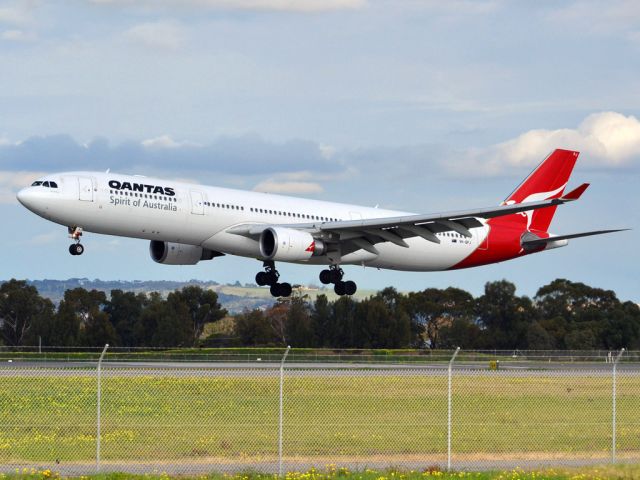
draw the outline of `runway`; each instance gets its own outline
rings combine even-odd
[[[279,375],[280,362],[248,362],[130,361],[102,362],[101,368],[103,376],[129,376],[212,377],[218,376],[227,377],[267,376]],[[447,375],[449,366],[448,362],[434,362],[418,364],[323,362],[290,362],[283,365],[287,376],[384,376],[395,375],[399,376],[416,375],[438,376]],[[606,376],[612,375],[613,364],[601,362],[567,362],[561,363],[512,361],[514,362],[500,362],[498,369],[490,369],[488,362],[460,362],[452,365],[452,374],[479,375],[508,375],[520,377],[530,377],[564,375],[568,372],[579,375]],[[25,376],[95,376],[98,362],[74,361],[57,361],[12,360],[0,362],[0,377]],[[617,372],[622,375],[640,375],[640,364],[630,363],[622,363],[617,366]]]

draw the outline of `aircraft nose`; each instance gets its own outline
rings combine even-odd
[[[17,200],[24,206],[28,208],[33,204],[34,195],[33,188],[27,187],[20,190],[17,194]]]

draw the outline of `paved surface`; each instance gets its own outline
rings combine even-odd
[[[279,370],[280,366],[279,362],[235,362],[137,361],[125,361],[121,362],[103,362],[102,367],[104,372],[132,370],[138,370],[147,375],[152,371],[168,370],[177,374],[186,374],[190,371],[196,371],[200,374],[208,370],[214,371],[253,370]],[[396,372],[411,371],[436,372],[440,374],[448,369],[448,363],[442,362],[415,364],[369,363],[337,363],[287,362],[284,366],[287,371],[297,370],[346,371],[351,374],[369,371],[379,371],[386,375],[390,371]],[[535,372],[572,371],[599,372],[611,375],[613,365],[602,362],[570,362],[560,363],[511,361],[500,363],[498,372],[507,371],[514,373],[523,372]],[[0,375],[15,375],[17,371],[38,370],[47,371],[54,375],[66,370],[75,371],[81,370],[94,371],[97,366],[97,362],[63,361],[52,361],[14,360],[0,362]],[[473,363],[467,362],[458,362],[453,365],[454,371],[477,371],[483,373],[490,372],[488,362]],[[618,372],[631,373],[636,372],[640,373],[640,364],[622,363],[617,366]]]

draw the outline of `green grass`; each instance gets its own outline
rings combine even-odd
[[[410,471],[394,470],[378,471],[374,470],[352,471],[330,465],[324,470],[311,469],[305,472],[288,472],[282,480],[603,480],[607,479],[630,480],[640,478],[640,467],[633,465],[602,466],[566,469],[520,470],[485,472],[445,472],[435,469],[429,469],[422,471]],[[54,478],[61,478],[89,480],[167,480],[171,479],[192,480],[278,480],[279,476],[249,471],[233,475],[226,475],[214,473],[196,476],[170,476],[166,474],[154,475],[136,475],[119,473],[101,474],[78,477],[61,477],[55,472],[48,470],[26,469],[16,474],[0,474],[0,479],[15,480],[44,480]]]
[[[278,433],[278,376],[273,368],[246,376],[174,377],[104,376],[101,437],[103,462],[218,462],[247,463],[277,459]],[[284,451],[287,458],[323,463],[347,463],[351,460],[381,459],[392,464],[433,458],[434,463],[444,465],[447,445],[446,376],[421,375],[410,371],[402,375],[369,376],[364,370],[349,376],[297,376],[292,373],[285,380],[284,429]],[[489,372],[482,375],[455,374],[454,383],[453,460],[487,459],[608,458],[611,447],[611,378],[575,372],[574,377],[547,376],[523,377]],[[96,453],[96,381],[91,371],[67,377],[0,377],[0,464],[16,462],[92,462]],[[618,385],[618,457],[640,456],[640,376],[621,376]]]

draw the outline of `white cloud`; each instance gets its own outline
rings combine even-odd
[[[17,204],[16,193],[22,188],[31,184],[36,179],[44,175],[44,172],[12,171],[0,171],[0,203],[7,204]]]
[[[436,14],[447,15],[462,15],[466,16],[486,14],[494,11],[500,6],[500,1],[496,0],[449,0],[445,1],[439,0],[415,0],[411,1],[405,0],[400,6],[404,8],[411,7],[429,11]]]
[[[499,175],[509,169],[521,167],[533,167],[555,148],[562,148],[580,151],[582,155],[581,161],[595,167],[624,167],[640,160],[640,121],[634,116],[627,116],[614,112],[600,112],[588,116],[574,129],[567,128],[554,130],[538,129],[528,131],[511,140],[483,149],[470,149],[462,161],[447,163],[448,169],[457,172],[471,171],[487,175]]]
[[[0,23],[19,25],[23,25],[29,23],[31,20],[31,11],[33,2],[27,1],[20,1],[11,6],[0,7]]]
[[[165,134],[160,136],[149,139],[144,140],[140,143],[146,148],[177,148],[183,146],[190,144],[186,142],[178,142],[174,140],[171,136]]]
[[[164,8],[168,7],[185,8],[199,8],[229,10],[278,11],[284,11],[308,13],[361,8],[367,5],[367,0],[90,0],[93,4],[108,5],[143,5],[148,8]]]
[[[253,188],[254,191],[284,194],[311,194],[322,193],[324,190],[320,184],[312,182],[281,181],[273,180],[267,180],[260,183]]]
[[[336,148],[330,145],[320,144],[318,147],[319,150],[321,155],[326,159],[330,159],[336,154],[337,150]]]
[[[186,36],[183,27],[176,22],[170,21],[159,21],[136,25],[125,32],[124,35],[129,41],[154,49],[167,50],[176,50],[185,44]]]
[[[3,40],[19,42],[32,42],[37,40],[37,35],[33,32],[16,29],[10,29],[12,30],[7,30],[2,33],[1,37]]]

